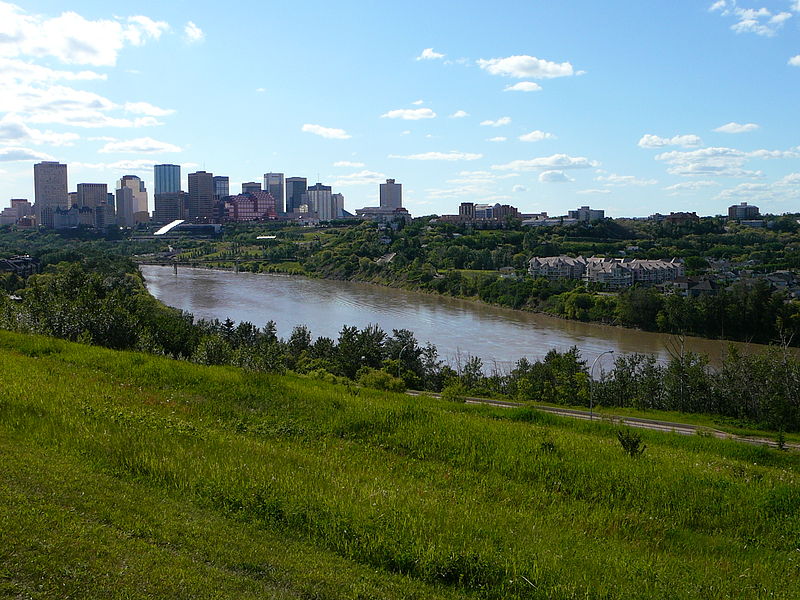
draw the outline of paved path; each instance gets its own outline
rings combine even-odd
[[[778,448],[778,443],[773,439],[758,437],[745,437],[702,426],[661,420],[615,415],[592,413],[584,410],[536,405],[529,405],[538,410],[565,417],[587,420],[594,420],[665,432],[677,433],[683,435],[709,435],[722,439],[730,439],[741,442]],[[465,402],[469,404],[480,404],[491,405],[506,408],[516,408],[526,406],[526,404],[508,401],[495,400],[484,398],[466,397]],[[420,395],[424,394],[440,398],[440,394],[410,390],[406,393],[413,395]],[[794,451],[800,451],[800,443],[786,442],[785,447]]]

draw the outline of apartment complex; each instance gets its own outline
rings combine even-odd
[[[639,283],[645,285],[653,285],[671,281],[684,275],[684,268],[681,259],[673,259],[669,261],[621,258],[556,256],[554,257],[533,257],[529,262],[529,273],[534,277],[544,277],[551,280],[566,279],[581,280],[586,283],[597,283],[608,289],[619,289]]]

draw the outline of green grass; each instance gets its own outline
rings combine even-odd
[[[1,332],[0,337],[0,592],[11,597],[69,597],[533,598],[794,598],[800,588],[800,459],[797,455],[713,439],[643,432],[648,449],[639,460],[624,456],[611,425],[564,420],[529,409],[504,410],[339,387],[300,377],[260,375]]]

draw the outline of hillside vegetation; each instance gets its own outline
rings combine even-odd
[[[150,355],[109,350],[42,337],[0,331],[0,583],[0,596],[19,598],[84,597],[249,598],[794,598],[800,588],[800,458],[792,454],[707,438],[645,433],[646,452],[636,459],[624,454],[612,425],[566,421],[527,409],[501,410],[336,385],[296,375],[256,374],[232,367],[203,366]]]

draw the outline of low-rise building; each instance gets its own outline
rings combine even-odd
[[[585,258],[581,256],[571,257],[562,255],[554,257],[532,257],[529,262],[529,273],[535,277],[544,277],[551,280],[568,279],[579,279],[587,283],[595,283],[609,289],[620,289],[634,284],[655,285],[676,279],[684,274],[683,262],[679,259],[666,260],[656,260],[596,257]]]

